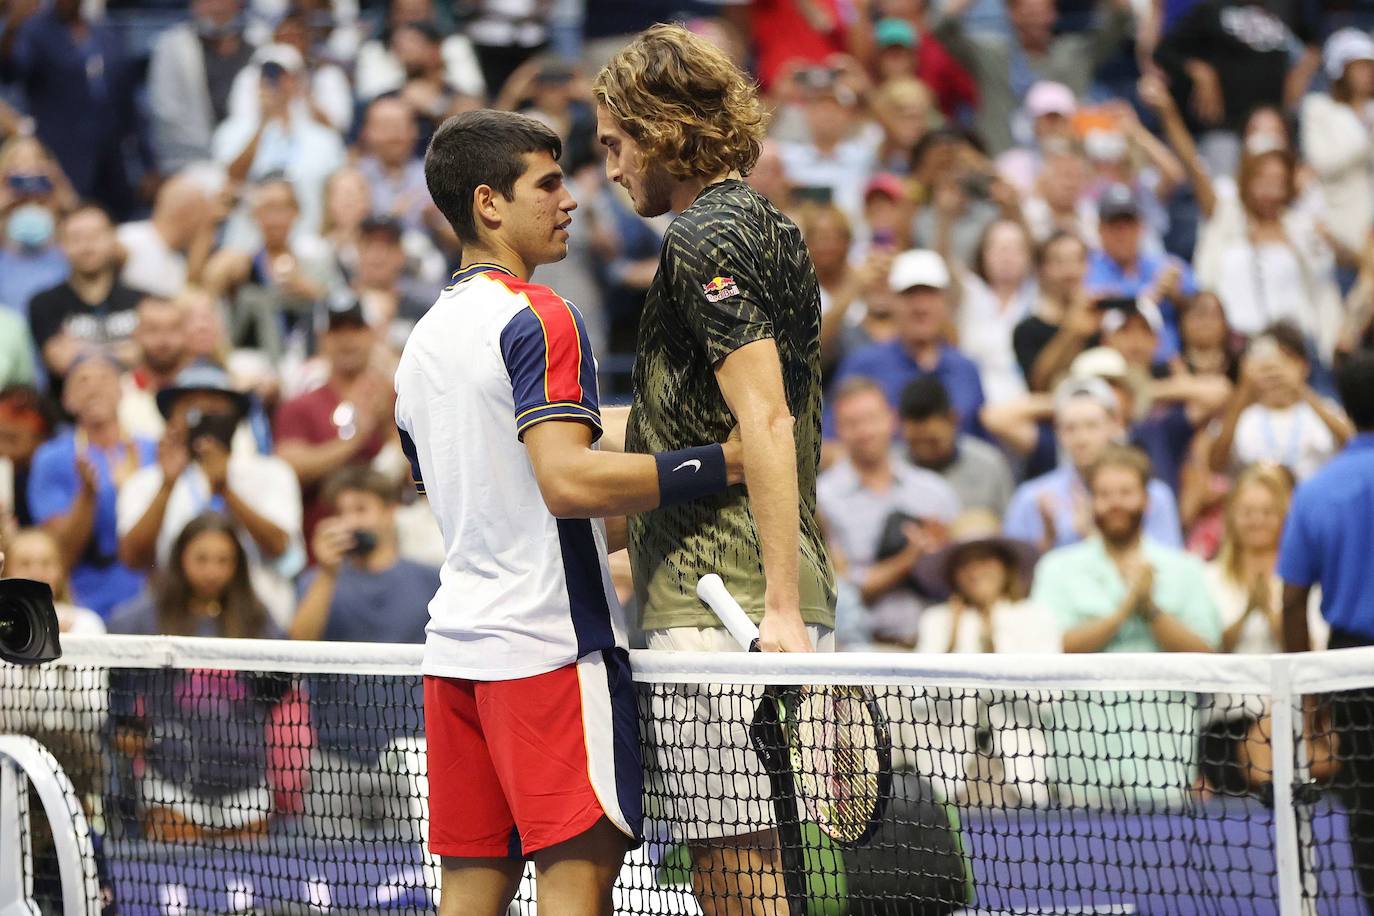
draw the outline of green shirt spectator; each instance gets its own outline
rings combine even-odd
[[[0,306],[0,389],[15,384],[33,385],[35,378],[35,366],[33,356],[33,345],[27,324],[20,313]]]
[[[1220,618],[1207,590],[1201,561],[1179,550],[1160,545],[1142,536],[1150,469],[1148,458],[1133,446],[1111,446],[1085,474],[1097,537],[1047,553],[1037,568],[1031,600],[1053,613],[1060,625],[1066,652],[1212,652],[1221,640]],[[1195,694],[1179,691],[1067,693],[1060,702],[1049,704],[1048,734],[1054,781],[1060,802],[1072,806],[1170,806],[1185,803],[1197,769],[1198,719]]]

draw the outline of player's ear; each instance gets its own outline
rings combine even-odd
[[[489,185],[483,184],[475,188],[473,202],[475,222],[480,226],[496,228],[501,224],[501,214],[497,204],[498,193]]]

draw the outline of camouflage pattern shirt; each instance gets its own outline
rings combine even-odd
[[[799,607],[806,623],[834,626],[835,584],[817,520],[816,483],[821,441],[820,309],[819,288],[810,257],[797,226],[743,182],[730,178],[707,187],[670,226],[641,318],[626,450],[646,454],[723,441],[736,423],[715,378],[715,368],[732,352],[755,341],[772,338],[778,348],[787,402],[793,418],[800,501]],[[716,571],[752,617],[761,618],[765,584],[759,539],[744,486],[698,501],[654,510],[630,518],[630,552],[643,629],[720,626],[718,620],[694,593],[699,576]]]

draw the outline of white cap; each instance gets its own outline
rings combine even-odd
[[[282,43],[274,43],[260,47],[253,57],[259,66],[270,62],[280,66],[289,73],[296,74],[302,71],[304,67],[304,61],[300,53],[295,47]]]
[[[1110,347],[1100,346],[1083,351],[1072,361],[1068,376],[1072,380],[1094,379],[1125,379],[1128,374],[1128,367],[1125,357],[1118,351]]]
[[[1070,377],[1061,382],[1056,388],[1053,395],[1054,407],[1056,415],[1063,411],[1068,404],[1080,398],[1085,398],[1100,404],[1112,417],[1119,417],[1120,403],[1114,391],[1106,381],[1099,377],[1077,378]]]
[[[1073,91],[1067,86],[1061,83],[1050,81],[1041,81],[1034,84],[1027,93],[1024,105],[1027,112],[1033,119],[1052,114],[1058,114],[1068,118],[1077,112],[1077,103]]]
[[[949,287],[950,279],[949,272],[943,258],[934,251],[917,249],[905,251],[893,259],[888,278],[889,288],[895,292],[902,292],[915,287],[929,287],[943,290]]]
[[[1340,78],[1350,63],[1362,60],[1374,60],[1374,40],[1364,31],[1354,28],[1345,28],[1337,31],[1328,38],[1323,49],[1324,68],[1329,79],[1335,80]]]
[[[1125,158],[1129,152],[1128,142],[1124,134],[1116,130],[1101,130],[1095,129],[1089,131],[1084,139],[1084,150],[1088,157],[1096,162],[1117,162]]]

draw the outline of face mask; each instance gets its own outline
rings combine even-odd
[[[196,30],[199,36],[207,40],[218,40],[237,35],[242,31],[242,17],[236,17],[225,23],[219,24],[211,20],[197,17],[195,21]]]
[[[44,247],[50,242],[54,234],[55,224],[51,211],[39,204],[25,204],[13,210],[6,224],[7,234],[14,243],[22,247],[33,249]]]

